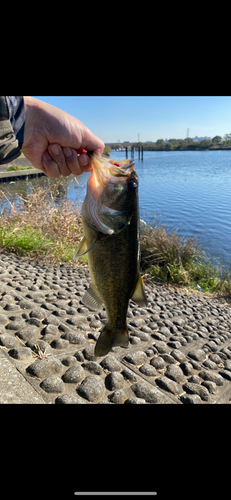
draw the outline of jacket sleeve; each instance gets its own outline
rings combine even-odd
[[[12,160],[20,156],[20,150],[22,146],[23,142],[24,134],[25,116],[25,112],[24,101],[23,96],[0,96],[0,164],[8,163]]]

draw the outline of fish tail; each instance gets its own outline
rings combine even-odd
[[[115,346],[127,347],[129,343],[128,330],[126,326],[125,329],[117,329],[109,328],[108,325],[105,325],[98,339],[95,347],[95,351],[94,353],[96,357],[99,356],[103,356],[107,354],[111,349],[114,345]]]

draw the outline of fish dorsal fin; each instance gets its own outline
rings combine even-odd
[[[101,308],[102,302],[98,295],[93,291],[92,284],[86,292],[81,301],[82,301],[82,303],[88,307],[93,310],[97,310]]]
[[[135,302],[140,306],[145,307],[148,305],[147,296],[146,298],[145,292],[143,286],[142,280],[140,275],[139,273],[138,277],[131,299]]]
[[[82,256],[84,255],[91,250],[95,243],[97,239],[97,237],[89,248],[87,248],[87,242],[85,236],[81,239],[81,240],[74,256],[73,259],[77,259]]]

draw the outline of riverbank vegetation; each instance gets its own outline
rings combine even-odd
[[[148,278],[154,281],[173,283],[188,288],[198,289],[204,292],[214,293],[218,293],[226,296],[231,294],[231,266],[229,270],[222,262],[218,263],[212,262],[198,243],[197,238],[184,238],[179,235],[177,231],[169,230],[167,226],[154,223],[152,227],[145,223],[141,223],[141,266],[143,274],[147,274]]]
[[[61,263],[72,263],[76,265],[85,265],[87,261],[87,255],[77,261],[73,260],[76,249],[83,233],[80,207],[67,198],[67,188],[68,178],[60,179],[47,179],[47,187],[31,187],[28,195],[17,195],[17,199],[12,200],[6,187],[1,188],[0,203],[0,251],[12,252],[22,256]],[[195,238],[183,239],[177,232],[158,222],[154,222],[153,227],[141,221],[141,271],[144,278],[153,281],[174,284],[188,288],[200,289],[204,292],[217,293],[227,296],[231,294],[231,267],[228,271],[224,265],[213,264],[200,247]],[[6,200],[8,202],[7,209],[5,204]]]
[[[0,194],[0,251],[6,251],[13,252],[21,256],[26,256],[59,262],[67,262],[72,260],[78,244],[82,235],[82,222],[80,213],[80,209],[76,209],[76,204],[71,202],[67,196],[67,186],[68,181],[65,177],[61,180],[47,179],[47,188],[39,186],[33,188],[31,184],[29,195],[17,195],[13,201],[6,188],[2,188]],[[7,200],[7,208],[4,207]]]

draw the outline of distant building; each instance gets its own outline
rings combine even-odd
[[[211,139],[211,137],[206,137],[208,136],[203,137],[199,137],[197,136],[191,139],[195,142],[200,142],[206,139],[212,140]]]

